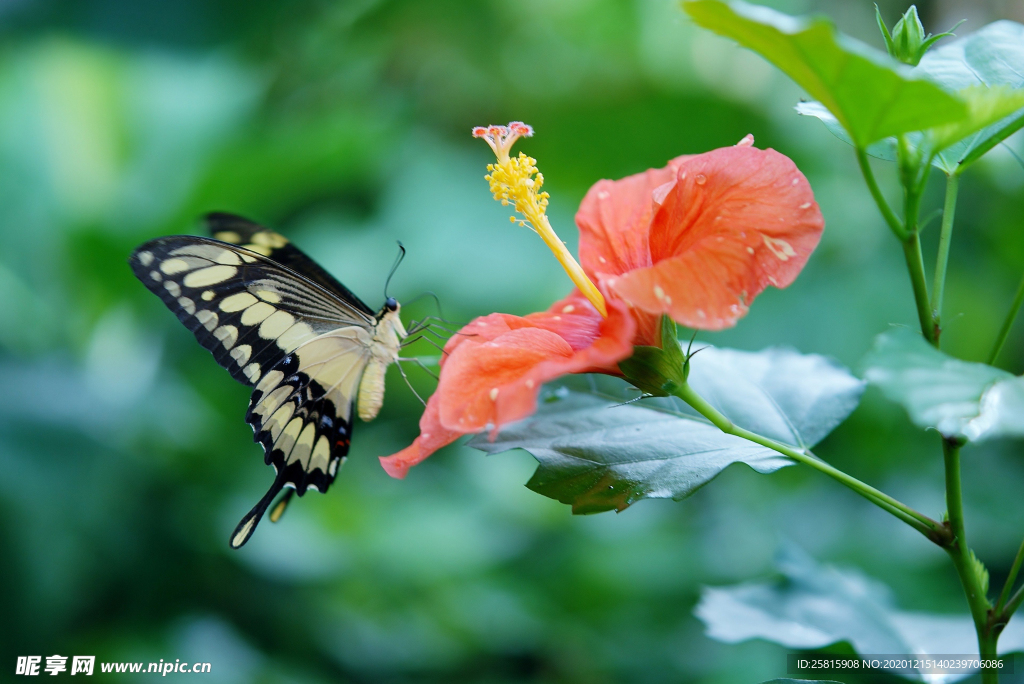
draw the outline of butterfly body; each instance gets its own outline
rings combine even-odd
[[[383,403],[385,384],[384,380],[387,367],[398,361],[402,340],[408,336],[399,316],[400,307],[395,300],[389,299],[384,308],[386,312],[380,319],[375,332],[371,358],[363,374],[358,393],[357,405],[360,419],[364,421],[371,421],[378,415]],[[392,304],[396,308],[388,310]]]
[[[268,492],[241,521],[230,539],[234,549],[247,541],[274,497],[286,487],[301,496],[309,489],[326,492],[350,448],[354,411],[365,421],[374,419],[382,406],[386,368],[397,361],[405,334],[397,301],[389,297],[379,312],[375,312],[282,236],[239,217],[213,213],[206,218],[216,239],[187,236],[162,237],[139,246],[129,261],[137,277],[167,305],[236,380],[253,387],[246,418],[265,453],[265,462],[275,467],[276,477]],[[283,499],[271,517],[276,520],[288,499]]]

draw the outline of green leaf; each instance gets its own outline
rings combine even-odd
[[[794,546],[782,548],[777,561],[781,580],[704,589],[695,613],[705,624],[708,637],[729,643],[735,643],[755,638],[764,639],[791,648],[816,649],[846,641],[858,654],[907,653],[926,655],[978,653],[973,620],[967,614],[954,616],[900,611],[894,605],[887,587],[856,572],[820,565]],[[1000,637],[1000,653],[1024,650],[1024,623],[1011,623]]]
[[[959,121],[967,114],[964,104],[929,81],[916,78],[910,68],[896,62],[886,55],[836,32],[831,23],[823,18],[796,18],[767,9],[740,2],[725,3],[718,0],[691,0],[683,3],[683,8],[697,24],[730,38],[759,54],[782,70],[810,95],[822,103],[842,125],[856,145],[863,147],[887,137]]]
[[[493,443],[483,436],[470,441],[470,446],[492,453],[523,447],[541,463],[528,485],[533,490],[572,506],[575,513],[621,510],[643,498],[684,498],[734,463],[744,463],[764,474],[793,463],[771,450],[721,432],[673,397],[623,406],[616,396],[594,391],[570,391],[563,387],[533,417],[502,429]],[[857,405],[865,384],[826,358],[783,349],[771,349],[756,353],[706,347],[693,353],[688,384],[736,424],[785,443],[807,448],[818,442],[847,417]]]
[[[999,21],[926,53],[914,73],[937,83],[956,95],[966,104],[966,116],[958,121],[932,127],[923,135],[912,135],[909,139],[911,146],[935,154],[932,164],[949,174],[957,170],[958,165],[967,165],[1024,125],[1024,47],[1024,25],[1009,21]],[[840,122],[820,102],[808,102],[797,105],[797,113],[819,118],[832,133],[849,144],[854,144]],[[886,160],[895,160],[896,140],[890,137],[869,147],[868,154]]]
[[[770,680],[760,683],[763,684],[843,684],[834,680],[809,680],[785,678],[778,678],[776,679]]]
[[[823,105],[819,102],[813,101],[799,102],[795,107],[796,112],[801,115],[818,118],[825,126],[828,131],[844,142],[852,146],[853,142],[849,135],[835,116]],[[887,161],[895,161],[897,157],[896,141],[895,137],[889,137],[871,144],[865,149],[868,155]]]
[[[823,356],[811,354],[805,355],[790,349],[774,348],[753,352],[710,347],[704,347],[691,359],[689,383],[697,393],[737,425],[781,442],[803,448],[813,447],[839,425],[858,405],[865,383],[853,376],[849,371]]]
[[[976,150],[986,150],[1024,125],[1022,93],[1024,88],[1024,25],[1010,21],[998,21],[928,52],[914,71],[964,98],[968,106],[968,117],[952,126],[943,126],[931,132],[933,149],[945,149],[936,157],[935,164],[948,173],[956,169],[958,163]]]
[[[904,406],[913,422],[921,428],[934,428],[947,437],[959,437],[976,441],[1002,436],[1024,436],[1024,379],[985,364],[962,361],[949,356],[931,346],[919,334],[908,329],[896,329],[879,336],[865,361],[865,376],[870,383],[878,386],[889,399]]]
[[[968,105],[968,117],[958,122],[934,128],[928,131],[928,138],[933,150],[945,150],[955,143],[965,141],[957,148],[957,152],[968,149],[970,143],[965,138],[995,124],[1024,107],[1024,90],[1010,88],[1006,86],[992,87],[977,85],[958,91],[958,95]],[[961,157],[962,153],[943,155],[944,165],[951,167]]]
[[[623,509],[643,498],[685,498],[733,463],[744,463],[760,473],[771,473],[794,462],[774,451],[740,438],[725,434],[703,421],[638,405],[619,405],[613,400],[567,389],[562,387],[547,401],[541,402],[538,412],[532,417],[502,429],[494,442],[481,435],[468,444],[491,454],[518,448],[528,450],[541,464],[526,486],[539,493],[571,505],[574,513],[581,514]]]

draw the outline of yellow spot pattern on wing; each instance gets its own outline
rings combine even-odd
[[[237,273],[237,268],[233,266],[219,265],[200,269],[187,274],[183,280],[183,284],[187,287],[194,288],[207,287],[222,282],[231,278]]]
[[[274,307],[264,302],[258,302],[247,308],[242,314],[241,319],[242,326],[253,326],[267,318],[277,310]]]
[[[176,258],[163,261],[160,265],[160,270],[167,275],[171,275],[189,270],[190,266],[185,260]]]
[[[251,294],[247,292],[241,292],[225,298],[220,304],[220,309],[225,312],[235,312],[240,311],[256,303],[257,299]]]

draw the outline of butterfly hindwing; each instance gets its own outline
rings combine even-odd
[[[172,236],[147,242],[132,253],[130,263],[137,277],[166,304],[195,335],[197,339],[234,378],[246,384],[254,384],[285,355],[316,336],[345,325],[356,325],[372,331],[375,320],[359,309],[301,275],[263,256],[236,245],[194,236]]]
[[[326,492],[350,449],[355,398],[362,375],[370,359],[372,339],[363,328],[347,327],[316,338],[287,355],[273,368],[266,373],[253,391],[246,417],[254,432],[254,439],[264,447],[266,463],[274,466],[278,477],[261,501],[243,518],[232,537],[231,545],[236,548],[246,542],[273,498],[284,487],[292,487],[300,497],[309,489]]]

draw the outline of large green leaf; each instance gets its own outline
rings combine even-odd
[[[858,405],[865,383],[853,376],[849,371],[823,356],[812,354],[805,355],[790,349],[774,348],[752,352],[704,346],[691,362],[689,384],[705,399],[737,425],[781,442],[804,448],[813,447],[839,425]]]
[[[1009,21],[998,21],[984,27],[978,31],[929,51],[913,71],[917,75],[931,80],[957,95],[967,106],[966,116],[957,121],[932,127],[922,135],[912,135],[909,139],[911,146],[924,148],[927,153],[936,152],[932,163],[948,174],[954,172],[962,159],[973,160],[1024,125],[1024,25]],[[840,121],[820,102],[807,102],[796,105],[797,113],[819,118],[830,131],[845,142],[853,144]],[[895,138],[889,137],[870,146],[867,151],[873,156],[888,160],[895,160]]]
[[[973,621],[968,615],[954,616],[900,611],[894,606],[887,587],[858,573],[818,564],[797,548],[787,545],[779,554],[777,566],[782,577],[779,581],[750,583],[718,588],[705,588],[695,613],[705,624],[707,636],[731,644],[755,638],[765,639],[792,649],[816,649],[846,641],[859,654],[909,654],[930,655],[978,653]],[[1000,637],[1000,653],[1009,653],[1024,649],[1024,623],[1011,622]],[[966,674],[949,674],[947,681],[966,678]],[[924,677],[901,673],[919,680]]]
[[[880,335],[865,361],[865,376],[870,383],[878,386],[889,399],[903,405],[915,424],[923,428],[934,428],[947,437],[961,437],[974,441],[1003,436],[1024,436],[1024,379],[985,364],[962,361],[949,356],[931,346],[916,332],[901,328]]]
[[[734,463],[744,463],[764,474],[793,463],[789,459],[754,443],[722,433],[675,398],[652,399],[643,404],[621,405],[616,396],[596,391],[571,391],[563,387],[551,394],[532,418],[504,428],[493,442],[482,436],[470,441],[471,446],[492,453],[523,447],[541,463],[527,486],[540,493],[572,505],[576,514],[623,509],[642,498],[684,498]],[[770,349],[756,353],[705,347],[690,361],[689,385],[737,425],[800,448],[813,446],[845,419],[856,406],[865,385],[847,371],[821,356],[800,354],[792,350]]]
[[[948,90],[957,92],[968,104],[968,116],[958,123],[938,127],[929,133],[932,148],[943,150],[936,158],[935,163],[948,173],[955,169],[959,161],[978,149],[991,147],[992,139],[1002,140],[1024,124],[1024,83],[1024,25],[1010,21],[997,21],[959,39],[946,43],[926,53],[915,71],[939,84]]]
[[[806,116],[811,116],[819,119],[831,133],[844,142],[852,146],[853,142],[841,123],[824,105],[816,101],[799,102],[795,107],[797,113]],[[888,161],[895,161],[897,157],[895,137],[888,137],[873,143],[866,148],[866,152],[871,156]]]
[[[740,438],[725,434],[705,421],[638,405],[619,405],[616,401],[582,392],[571,391],[563,387],[550,394],[533,417],[504,428],[493,443],[482,435],[471,441],[469,445],[492,454],[520,447],[530,452],[541,464],[526,486],[534,491],[571,505],[574,513],[582,514],[623,509],[643,498],[685,498],[733,463],[744,463],[761,473],[770,473],[794,462],[774,451]]]
[[[831,23],[823,18],[796,18],[767,9],[740,2],[722,2],[718,0],[691,0],[683,3],[683,8],[697,24],[730,38],[772,62],[833,114],[857,145],[863,147],[887,137],[960,121],[966,114],[965,104],[929,81],[917,78],[909,67],[900,64],[883,53],[837,33]]]

